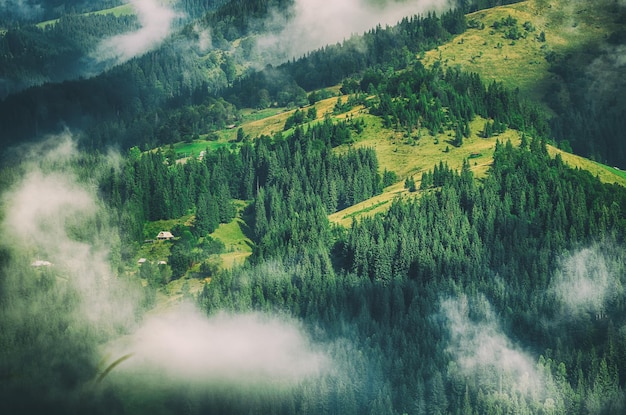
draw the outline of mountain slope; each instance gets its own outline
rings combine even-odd
[[[487,81],[496,80],[502,82],[509,88],[519,88],[520,92],[532,99],[545,102],[546,91],[555,89],[554,83],[563,83],[562,78],[550,71],[550,62],[560,55],[577,53],[580,65],[590,64],[591,52],[605,46],[608,36],[623,27],[615,21],[614,10],[608,6],[614,2],[597,2],[591,5],[583,1],[568,2],[560,1],[529,0],[516,4],[496,7],[467,15],[468,30],[440,47],[425,54],[422,62],[429,67],[438,61],[443,67],[457,67],[466,71],[477,72]],[[509,26],[500,23],[510,17],[517,22]],[[519,36],[509,34],[514,27]],[[529,22],[528,29],[523,28]]]
[[[444,67],[455,67],[479,73],[485,80],[497,80],[512,88],[518,88],[523,96],[540,104],[545,112],[551,116],[551,137],[564,149],[572,149],[578,154],[612,165],[626,167],[626,145],[620,137],[626,126],[626,121],[622,115],[626,107],[623,54],[626,40],[626,10],[624,3],[605,0],[597,2],[528,0],[524,2],[473,13],[467,16],[469,29],[445,45],[424,55],[423,62],[429,66],[437,62]],[[508,18],[516,22],[511,26],[505,25]]]

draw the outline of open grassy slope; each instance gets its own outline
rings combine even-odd
[[[248,227],[242,217],[242,213],[247,203],[243,201],[237,201],[238,213],[234,220],[227,224],[220,224],[218,228],[210,235],[214,238],[219,239],[225,245],[225,252],[219,255],[222,262],[222,267],[230,269],[238,265],[242,265],[245,261],[252,253],[253,242],[246,236],[247,228]]]
[[[576,54],[581,61],[592,59],[584,53],[586,47],[601,47],[609,35],[619,29],[610,12],[612,0],[600,0],[595,7],[589,7],[587,2],[558,0],[529,0],[517,4],[499,7],[470,14],[467,19],[474,28],[420,57],[425,66],[432,66],[437,62],[444,67],[458,67],[462,70],[476,72],[487,82],[494,80],[502,82],[508,89],[518,88],[523,95],[548,109],[547,105],[542,103],[545,93],[561,81],[558,76],[549,71],[551,59],[556,55]],[[423,130],[419,140],[409,140],[400,132],[383,128],[380,119],[367,113],[362,107],[355,107],[350,111],[332,118],[339,120],[347,117],[360,118],[366,123],[363,132],[353,137],[355,141],[352,146],[373,148],[377,154],[381,172],[386,169],[397,173],[398,182],[387,188],[379,195],[329,216],[331,222],[348,227],[353,220],[387,210],[396,197],[419,197],[420,192],[410,193],[404,188],[404,180],[410,176],[419,184],[423,172],[430,170],[441,161],[458,170],[467,158],[477,180],[485,176],[492,162],[496,140],[503,142],[509,140],[516,146],[520,141],[520,132],[510,130],[488,139],[480,138],[478,134],[486,121],[478,116],[470,125],[472,133],[459,149],[452,145],[454,133],[450,130],[436,137]],[[234,128],[228,128],[218,132],[218,141],[208,142],[204,140],[176,145],[176,152],[198,156],[200,149],[233,146],[239,127],[252,139],[261,135],[271,136],[283,130],[285,122],[295,109],[272,108],[263,110],[243,110],[243,120]],[[239,217],[234,223],[221,226],[214,235],[225,243],[228,253],[222,256],[224,266],[230,267],[238,263],[251,253],[251,244],[242,230],[245,224]],[[626,186],[626,172],[548,146],[549,153],[553,156],[560,154],[565,163],[572,167],[587,170],[604,182]],[[319,121],[332,112],[340,90],[336,86],[333,91],[338,95],[315,103]],[[508,35],[513,26],[520,36],[512,40]],[[507,20],[515,20],[514,25],[492,27]],[[348,146],[344,145],[334,151],[347,152]]]
[[[481,11],[467,15],[468,22],[474,22],[482,28],[471,28],[448,43],[424,54],[422,61],[428,67],[439,61],[443,67],[458,67],[466,71],[477,72],[485,81],[498,80],[511,89],[518,88],[521,93],[531,99],[541,102],[545,97],[546,92],[552,90],[562,81],[559,76],[548,71],[550,65],[548,60],[558,56],[573,54],[581,64],[589,64],[593,57],[589,52],[604,47],[610,34],[623,29],[616,21],[614,10],[614,0],[601,0],[594,2],[575,0],[530,0],[519,3]],[[493,24],[509,17],[516,19],[519,32],[524,36],[514,41],[505,37],[508,28],[493,29]],[[534,30],[525,30],[523,26],[527,21]],[[545,42],[539,39],[541,32],[545,32]],[[559,97],[566,102],[568,97]]]
[[[405,178],[412,177],[419,184],[422,172],[430,170],[441,161],[448,164],[451,168],[459,170],[465,159],[470,159],[470,164],[476,178],[480,179],[486,175],[491,164],[496,141],[505,142],[509,140],[515,145],[519,143],[520,133],[512,129],[486,140],[478,135],[486,121],[478,116],[470,125],[472,133],[470,137],[465,139],[462,146],[458,148],[452,145],[453,132],[449,131],[435,137],[423,130],[421,138],[410,142],[403,133],[384,128],[380,119],[367,113],[362,107],[354,107],[351,111],[332,117],[338,120],[348,117],[355,119],[360,118],[365,121],[365,128],[360,135],[353,134],[355,141],[352,146],[373,148],[377,154],[381,173],[386,169],[397,174],[398,182],[388,188],[381,194],[329,216],[333,223],[349,226],[353,219],[365,215],[370,215],[383,211],[388,208],[395,197],[414,197],[420,193],[410,194],[403,186]],[[236,136],[237,128],[242,128],[246,135],[253,138],[262,135],[272,136],[277,132],[283,131],[285,121],[296,110],[276,109],[269,109],[261,111],[248,110],[242,123],[236,128],[226,129],[219,132],[219,140],[212,142],[201,140],[194,142],[175,146],[177,153],[198,155],[202,149],[231,145]],[[554,156],[559,153],[566,164],[572,167],[587,170],[604,182],[621,184],[626,187],[626,175],[623,171],[597,163],[579,156],[548,146],[550,154]],[[313,122],[320,122],[326,113],[331,114],[337,100],[337,96],[315,103],[319,119]],[[238,256],[237,249],[224,257],[226,266],[233,266],[231,259]],[[348,145],[337,147],[336,152],[347,152]],[[236,241],[227,243],[233,246],[245,246]],[[250,254],[242,251],[242,258]],[[342,96],[344,103],[348,97]]]
[[[419,186],[422,172],[430,170],[441,161],[448,164],[451,168],[459,170],[465,159],[470,159],[470,164],[476,178],[480,179],[486,175],[491,164],[496,141],[505,142],[509,140],[516,146],[519,142],[521,134],[513,129],[485,140],[477,134],[482,130],[485,120],[478,116],[470,125],[472,133],[459,148],[452,145],[453,132],[449,131],[435,137],[424,131],[420,139],[410,142],[403,133],[384,128],[379,118],[369,114],[360,107],[355,107],[351,111],[333,117],[334,119],[361,118],[365,121],[365,128],[360,135],[354,135],[355,143],[351,146],[374,148],[377,154],[381,173],[385,170],[394,171],[398,176],[398,182],[388,188],[381,194],[339,212],[331,214],[328,218],[334,223],[349,226],[353,219],[357,219],[363,215],[372,215],[387,209],[395,197],[415,197],[419,192],[411,194],[403,186],[406,177],[413,177]],[[282,130],[286,119],[296,110],[271,109],[260,111],[248,111],[243,122],[239,125],[247,135],[253,138],[263,134],[271,136]],[[551,155],[561,154],[564,162],[572,167],[587,170],[607,183],[616,183],[626,186],[626,176],[624,172],[563,151],[551,146],[547,146]],[[220,140],[213,142],[199,141],[189,144],[182,144],[175,149],[180,152],[195,148],[194,154],[198,154],[201,148],[210,148],[231,143],[236,136],[236,130],[232,128],[220,131]],[[222,239],[219,235],[214,235],[223,241],[233,251],[223,256],[225,266],[230,266],[249,255],[245,248],[251,242],[229,238],[230,243]],[[318,123],[326,113],[331,113],[338,97],[332,97],[315,104],[318,114]],[[348,145],[338,147],[335,151],[344,152],[348,150]]]
[[[108,14],[112,14],[116,16],[116,17],[135,14],[135,10],[131,4],[126,4],[110,8],[88,13],[85,15],[93,15],[102,14],[100,15]],[[43,29],[49,26],[57,23],[59,19],[54,19],[38,23],[36,26]]]
[[[395,164],[402,169],[394,169],[402,180],[387,188],[381,194],[329,215],[329,221],[342,226],[350,226],[353,220],[364,216],[368,216],[383,212],[389,208],[394,199],[401,198],[419,197],[420,191],[413,193],[404,188],[404,178],[413,176],[418,186],[421,181],[421,173],[430,170],[441,161],[447,164],[454,169],[460,170],[464,159],[469,158],[471,168],[476,178],[484,177],[493,161],[493,156],[496,140],[504,142],[509,140],[515,145],[519,145],[520,135],[517,131],[509,130],[501,135],[487,139],[480,138],[474,135],[469,139],[465,140],[462,148],[454,148],[450,145],[450,152],[441,151],[441,144],[435,144],[432,139],[416,146],[410,146],[406,144],[394,144],[394,140],[387,143],[364,140],[356,145],[368,145],[373,143],[381,162],[381,169],[393,170],[394,160],[402,160]],[[559,154],[568,166],[588,171],[605,183],[616,183],[626,188],[626,172],[564,151],[548,144],[548,152],[553,157]]]

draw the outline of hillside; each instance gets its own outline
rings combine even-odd
[[[424,54],[423,63],[430,66],[438,62],[444,67],[457,67],[466,71],[477,72],[487,81],[497,80],[512,89],[519,88],[520,92],[532,100],[543,103],[547,109],[546,92],[560,89],[564,79],[550,70],[552,61],[558,56],[577,54],[578,65],[588,66],[594,58],[592,52],[608,46],[607,39],[609,35],[623,29],[622,23],[617,22],[608,0],[591,6],[584,2],[529,0],[515,4],[497,7],[467,15],[468,30],[444,45]],[[497,29],[493,26],[510,17],[516,21],[510,26],[503,24]],[[517,34],[509,34],[513,28]]]
[[[323,5],[305,0],[183,0],[176,3],[190,12],[189,24],[169,27],[172,9],[165,9],[158,44],[89,78],[35,86],[8,97],[0,104],[0,146],[20,143],[19,148],[6,149],[0,171],[0,333],[0,413],[176,414],[275,415],[618,414],[626,412],[626,175],[606,154],[619,155],[621,97],[603,93],[578,106],[596,78],[586,76],[590,61],[596,69],[613,68],[610,90],[620,92],[619,59],[609,61],[600,41],[585,54],[600,28],[567,19],[574,14],[603,19],[614,3],[602,3],[603,13],[579,7],[586,2],[531,1],[485,10],[497,0],[458,1],[470,15],[459,9],[406,17],[394,26],[381,26],[275,66],[258,64],[268,57],[253,43],[268,33],[305,45],[310,38],[309,24],[331,31],[338,11],[341,25],[426,3],[419,0],[333,2]],[[113,32],[138,19],[110,14],[72,15],[45,9],[54,23],[8,30],[6,39],[29,38],[38,48],[58,34],[88,28]],[[587,158],[573,153],[583,142],[596,149]],[[621,39],[617,26],[607,39],[619,52]],[[62,40],[48,48],[52,55],[66,43]],[[21,56],[34,66],[29,48]]]
[[[622,114],[626,106],[623,94],[613,94],[625,88],[623,78],[618,74],[624,70],[620,58],[624,45],[624,24],[626,20],[626,10],[621,3],[606,0],[597,2],[528,0],[520,3],[476,12],[467,16],[468,30],[445,45],[424,54],[422,60],[427,66],[438,62],[444,67],[455,67],[479,73],[484,79],[502,81],[508,88],[518,88],[523,96],[541,105],[543,110],[551,117],[552,136],[561,147],[574,150],[578,154],[612,165],[626,166],[626,149],[617,135],[625,126]],[[511,26],[505,25],[508,18]]]
[[[335,120],[344,120],[349,119],[353,122],[363,121],[365,127],[352,144],[336,147],[338,153],[346,152],[348,148],[372,148],[377,153],[380,174],[385,170],[396,172],[399,182],[385,189],[381,194],[329,215],[330,221],[348,227],[353,219],[365,214],[370,215],[387,210],[397,196],[413,196],[404,187],[404,180],[410,176],[417,181],[418,187],[423,172],[432,170],[434,166],[442,162],[459,171],[464,161],[468,159],[475,178],[480,179],[486,175],[493,161],[493,153],[496,141],[505,142],[510,140],[515,145],[519,145],[520,135],[518,131],[510,130],[487,139],[479,136],[485,120],[479,116],[471,122],[470,128],[473,133],[469,138],[465,139],[462,147],[458,148],[451,144],[453,130],[434,136],[427,132],[417,141],[408,140],[405,133],[382,127],[380,118],[370,115],[359,105],[342,114],[331,117]],[[215,141],[198,140],[193,144],[181,143],[174,146],[180,157],[189,154],[197,156],[204,150],[231,146],[235,141],[238,129],[243,130],[244,134],[253,139],[262,135],[271,136],[282,131],[286,121],[296,110],[276,109],[278,110],[257,111],[249,110],[249,115],[235,128],[224,129],[218,132],[220,138]],[[548,150],[553,158],[558,153],[568,166],[588,171],[605,183],[616,183],[626,187],[626,178],[620,170],[601,164],[548,145]],[[314,123],[324,118],[324,114],[331,114],[338,97],[333,97],[319,101],[312,106],[317,109],[318,118]],[[340,95],[344,103],[349,97]],[[336,94],[339,88],[334,88]]]

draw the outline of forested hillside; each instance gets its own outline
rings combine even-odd
[[[262,59],[253,39],[299,11],[299,1],[181,1],[188,17],[178,19],[159,45],[88,78],[46,83],[7,96],[0,105],[3,162],[0,168],[0,325],[0,413],[240,414],[614,414],[626,412],[626,240],[626,188],[583,169],[575,157],[553,147],[569,129],[595,125],[586,112],[570,111],[581,124],[562,125],[569,118],[550,112],[510,85],[440,61],[424,66],[423,54],[476,27],[465,13],[492,7],[496,1],[457,2],[459,8],[411,16],[279,64],[260,67],[247,59]],[[45,8],[45,17],[60,19],[43,28],[27,25],[24,17],[0,36],[8,77],[35,77],[31,70],[45,61],[57,69],[88,52],[100,37],[146,26],[133,15],[67,13]],[[353,214],[345,226],[329,221],[329,215],[363,202],[368,215]],[[626,179],[620,169],[594,164],[621,184]],[[600,137],[587,129],[586,138],[600,146]],[[391,7],[396,3],[372,1],[367,7]],[[569,75],[581,86],[585,78],[573,71]],[[564,66],[565,55],[551,63]]]
[[[333,85],[350,75],[357,75],[367,68],[400,69],[407,65],[415,54],[440,44],[465,28],[464,17],[459,11],[449,11],[440,16],[431,14],[404,19],[397,27],[377,28],[359,38],[347,41],[342,45],[325,48],[293,63],[263,70],[241,73],[247,61],[256,59],[254,41],[244,38],[237,49],[230,43],[249,30],[262,31],[263,27],[247,26],[269,12],[275,4],[261,1],[257,3],[246,2],[247,7],[237,7],[237,3],[227,3],[213,13],[206,14],[206,29],[190,23],[179,32],[165,39],[160,47],[90,79],[72,80],[57,84],[47,84],[8,96],[0,104],[0,122],[4,146],[59,130],[65,126],[87,131],[85,145],[94,149],[118,144],[124,148],[163,145],[185,138],[190,125],[178,126],[170,118],[170,112],[209,113],[209,121],[205,118],[198,123],[191,122],[192,134],[208,133],[231,123],[234,119],[227,105],[213,104],[223,98],[237,107],[267,107],[271,105],[301,105],[306,102],[305,91]],[[63,53],[57,52],[55,47],[22,70],[42,71],[37,62],[46,61],[53,71],[62,71],[69,62],[65,60],[66,54],[80,55],[89,45],[89,37],[85,37],[77,46]],[[47,50],[44,41],[50,43],[56,33],[64,34],[62,26],[47,29],[29,28],[33,35],[43,37],[42,41],[33,40],[32,48]],[[70,27],[95,17],[88,16],[66,21]],[[13,36],[28,44],[28,40],[9,32],[3,37],[5,41]],[[118,23],[127,18],[97,17]],[[214,49],[206,50],[206,32]],[[70,62],[78,73],[86,67],[78,65]],[[33,75],[43,82],[51,80],[41,75]],[[20,78],[9,64],[6,70]],[[8,83],[7,92],[14,90],[14,85]],[[105,25],[106,30],[113,30],[113,26]],[[222,23],[213,27],[216,19]],[[13,56],[9,62],[19,62]],[[11,52],[8,42],[5,47]]]
[[[98,373],[96,339],[88,336],[91,345],[80,349],[81,364],[49,365],[44,353],[23,364],[27,351],[46,346],[62,362],[76,354],[85,341],[67,337],[67,320],[83,307],[81,289],[66,281],[73,270],[56,249],[32,246],[40,253],[54,251],[55,268],[42,270],[24,263],[18,245],[3,245],[3,313],[3,375],[2,406],[9,410],[32,409],[34,404],[62,411],[72,410],[142,412],[156,405],[169,414],[193,401],[193,412],[247,413],[251,411],[333,413],[497,413],[502,410],[518,413],[615,413],[623,410],[624,348],[623,292],[626,189],[616,185],[604,185],[586,172],[566,167],[559,157],[552,159],[539,139],[524,140],[518,149],[509,142],[497,144],[493,167],[483,183],[474,181],[468,163],[457,173],[442,165],[429,173],[420,199],[396,200],[387,213],[356,222],[348,229],[331,227],[325,215],[341,203],[353,203],[380,190],[375,153],[359,151],[336,158],[324,142],[342,131],[327,124],[327,130],[296,134],[288,140],[261,138],[239,150],[245,167],[226,150],[202,161],[168,167],[162,154],[131,155],[121,172],[124,184],[102,175],[109,214],[99,214],[96,220],[68,223],[70,234],[55,236],[101,246],[93,237],[109,235],[108,227],[120,225],[121,243],[111,247],[123,282],[135,280],[126,272],[132,227],[136,213],[154,219],[179,214],[182,200],[196,200],[194,224],[173,227],[177,240],[158,243],[172,246],[167,268],[141,268],[140,275],[150,283],[141,290],[139,306],[150,309],[157,301],[153,291],[217,249],[207,234],[219,221],[228,220],[234,210],[223,202],[230,191],[254,195],[248,225],[256,247],[249,265],[231,270],[200,267],[200,276],[212,276],[196,300],[212,321],[226,311],[236,316],[256,312],[298,319],[317,346],[332,360],[334,369],[307,377],[276,394],[271,384],[251,389],[235,387],[229,391],[188,378],[165,391],[156,379],[169,379],[166,372],[158,374],[154,382],[135,382],[131,392],[124,384],[134,376],[122,364],[92,389],[80,392],[89,399],[73,401],[62,397]],[[32,323],[11,311],[25,289],[33,299],[43,295],[47,300],[29,312]],[[40,390],[60,376],[58,391],[26,399],[37,384]],[[71,333],[98,328],[78,317]],[[78,159],[72,170],[82,171],[95,160]],[[101,341],[125,326],[99,333]],[[43,316],[59,324],[33,324]],[[180,337],[177,341],[193,347],[193,340]],[[57,169],[61,160],[55,159],[47,168]],[[65,295],[77,301],[60,301]],[[37,244],[42,235],[26,244]]]

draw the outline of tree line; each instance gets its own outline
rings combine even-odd
[[[354,349],[336,353],[351,371],[351,379],[338,381],[330,376],[274,402],[277,413],[288,412],[288,408],[315,413],[468,413],[610,413],[622,410],[626,351],[617,328],[623,326],[624,299],[619,295],[606,304],[600,317],[587,310],[573,321],[545,325],[546,317],[558,315],[561,300],[550,288],[557,274],[560,255],[599,242],[614,276],[621,281],[623,265],[619,251],[610,245],[624,243],[626,191],[619,186],[603,184],[586,172],[567,167],[559,157],[550,158],[541,139],[531,139],[516,148],[510,142],[498,144],[491,173],[482,184],[475,182],[467,162],[459,173],[442,166],[429,174],[436,175],[438,187],[425,191],[420,198],[395,201],[388,212],[360,220],[347,229],[324,227],[331,237],[295,247],[279,241],[271,256],[264,252],[272,267],[256,266],[218,273],[197,299],[210,314],[224,309],[236,311],[261,310],[286,313],[299,317],[312,327],[323,327],[322,339],[335,339],[347,336],[354,342]],[[482,374],[464,375],[450,351],[452,339],[441,316],[442,299],[453,298],[463,292],[475,301],[482,294],[496,311],[504,334],[532,352],[538,372],[545,378],[550,400],[516,390],[506,371],[484,366]]]

